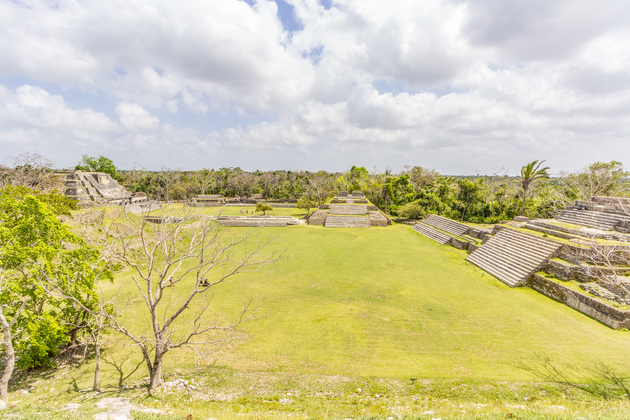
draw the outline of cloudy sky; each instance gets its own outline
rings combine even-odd
[[[0,161],[25,152],[41,153],[60,167],[73,167],[84,154],[109,156],[121,169],[134,167],[195,169],[239,166],[245,170],[266,169],[344,170],[354,165],[382,171],[416,164],[448,174],[490,174],[503,168],[515,176],[523,164],[535,159],[546,159],[553,172],[577,170],[594,161],[620,160],[630,167],[630,1],[622,0],[279,0],[0,0]]]

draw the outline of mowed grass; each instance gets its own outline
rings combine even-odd
[[[520,365],[546,357],[577,367],[599,362],[618,367],[628,366],[630,359],[630,337],[626,331],[615,331],[528,288],[512,289],[465,261],[466,253],[447,246],[441,246],[413,231],[409,226],[396,225],[386,228],[356,229],[327,229],[317,226],[296,226],[260,229],[258,235],[277,237],[270,247],[286,253],[268,272],[241,275],[213,289],[213,302],[207,319],[235,317],[243,303],[252,299],[263,303],[254,320],[245,325],[249,340],[213,353],[205,362],[241,370],[248,370],[397,378],[443,378],[505,380],[531,380],[531,375]],[[192,367],[193,359],[174,352],[167,355],[165,370]],[[143,311],[139,301],[126,316],[142,319],[132,311]],[[230,233],[245,233],[248,228],[231,228]],[[174,298],[185,289],[183,285],[173,289]]]
[[[267,251],[283,251],[285,256],[271,267],[271,271],[244,274],[212,289],[213,300],[204,318],[209,322],[234,319],[245,301],[263,302],[254,319],[246,324],[247,339],[219,347],[207,346],[199,353],[181,348],[167,353],[163,373],[165,381],[184,381],[191,386],[168,385],[153,398],[146,395],[147,371],[137,350],[116,333],[106,335],[101,376],[102,393],[88,392],[92,378],[93,360],[35,372],[22,372],[13,387],[10,400],[16,403],[6,412],[19,418],[59,418],[92,417],[95,403],[106,396],[126,396],[136,403],[168,411],[166,418],[458,418],[521,419],[628,418],[628,403],[620,400],[611,402],[540,381],[520,366],[535,364],[547,356],[569,372],[602,363],[626,373],[630,360],[630,337],[628,331],[615,331],[528,288],[512,289],[465,261],[466,253],[431,241],[404,225],[366,229],[331,229],[306,225],[256,229],[250,241],[276,237]],[[146,329],[146,308],[137,294],[128,269],[117,273],[115,284],[107,286],[110,295],[120,288],[119,298],[132,302],[121,317],[134,330]],[[166,302],[173,303],[182,297],[192,277],[167,290]],[[189,327],[189,316],[201,302],[196,303],[176,327],[175,336]],[[65,412],[62,407],[70,401],[82,404],[79,413]],[[227,235],[240,235],[250,231],[246,228],[229,228]]]
[[[277,229],[278,241],[275,246],[288,250],[286,258],[276,264],[272,274],[241,279],[217,291],[221,307],[228,308],[249,297],[264,298],[264,318],[249,326],[252,339],[226,358],[229,364],[246,367],[248,362],[263,362],[266,368],[303,372],[388,377],[430,377],[508,379],[513,380],[529,378],[528,373],[519,368],[522,361],[546,356],[574,365],[597,361],[623,366],[630,362],[630,338],[627,332],[615,331],[528,288],[512,289],[465,261],[465,253],[448,246],[441,246],[411,230],[409,226],[396,225],[388,228],[356,229],[327,229],[313,226]]]

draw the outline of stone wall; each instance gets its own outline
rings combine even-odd
[[[369,215],[370,221],[371,226],[375,226],[384,227],[391,225],[391,220],[390,220],[383,214],[379,211],[370,211]]]
[[[450,245],[456,248],[464,250],[467,250],[469,245],[469,241],[463,240],[457,237],[453,236],[451,240]]]
[[[271,207],[278,208],[295,208],[297,204],[293,203],[284,203],[268,202],[267,205],[268,203]]]
[[[308,223],[312,225],[324,225],[326,217],[328,213],[327,211],[323,210],[316,210],[316,211],[312,213],[308,220]]]
[[[343,205],[340,204],[336,205],[330,205],[330,214],[337,215],[364,215],[368,213],[367,206],[363,205]]]
[[[567,244],[563,244],[556,256],[560,258],[575,264],[589,263],[601,261],[605,263],[599,255],[589,248],[584,248]],[[608,261],[613,264],[624,265],[629,265],[630,257],[630,248],[598,245],[602,252],[606,254]]]
[[[283,220],[263,219],[256,220],[250,219],[227,219],[225,220],[219,220],[219,225],[225,227],[287,227],[287,222]]]
[[[326,227],[351,228],[370,228],[370,218],[366,216],[340,215],[332,215],[328,214],[326,218],[324,226]]]
[[[552,260],[549,260],[542,270],[564,280],[574,280],[582,282],[592,281],[602,275],[626,275],[630,273],[630,267],[615,267],[615,270],[604,266],[574,265]]]
[[[626,310],[622,310],[606,304],[595,298],[570,289],[535,273],[529,280],[530,287],[549,297],[561,302],[574,309],[597,320],[602,323],[614,329],[630,328],[630,311]]]

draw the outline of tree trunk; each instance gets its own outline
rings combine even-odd
[[[12,342],[12,337],[11,326],[7,321],[5,317],[1,305],[0,307],[0,322],[2,326],[6,356],[6,365],[3,373],[0,379],[0,399],[6,403],[8,402],[8,384],[14,370],[15,364],[15,354]]]
[[[100,380],[99,376],[100,372],[100,362],[101,362],[100,358],[101,354],[100,349],[100,330],[99,330],[94,340],[95,348],[95,353],[96,363],[94,373],[94,377],[92,391],[99,391],[99,384]]]
[[[149,391],[151,391],[162,384],[161,374],[164,352],[162,352],[156,347],[156,352],[152,368],[150,372],[150,378]]]
[[[523,190],[523,198],[522,207],[520,215],[523,216],[524,216],[525,207],[526,197],[527,190],[525,187]]]

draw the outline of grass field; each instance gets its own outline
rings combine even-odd
[[[207,395],[192,402],[181,393],[165,394],[164,399],[145,401],[148,405],[186,410],[210,417],[212,413],[222,413],[224,419],[236,413],[258,415],[267,411],[288,414],[279,401],[287,393],[302,393],[302,409],[294,414],[317,417],[392,415],[397,399],[421,400],[400,415],[416,415],[442,407],[443,418],[466,418],[471,413],[486,413],[489,418],[505,418],[506,402],[530,401],[521,418],[570,418],[577,413],[610,412],[611,419],[629,412],[624,402],[604,409],[605,402],[567,394],[558,388],[532,385],[537,379],[521,367],[546,357],[579,370],[600,362],[625,372],[630,364],[630,337],[627,331],[615,331],[528,288],[511,289],[464,260],[465,252],[435,243],[404,225],[366,229],[332,229],[302,225],[258,230],[260,235],[278,237],[271,246],[286,253],[270,272],[246,274],[216,288],[209,319],[235,317],[243,302],[253,299],[262,303],[256,319],[247,324],[248,340],[208,351],[200,356],[184,349],[167,354],[165,369],[168,381],[178,376],[202,383]],[[125,385],[139,384],[147,374],[144,365],[131,375],[133,363],[140,361],[136,349],[124,346],[119,336],[110,335],[105,357],[111,363],[104,366],[103,387],[115,392],[121,370],[130,376]],[[61,403],[77,396],[76,390],[90,387],[90,364],[70,369],[56,381],[55,392],[40,390],[54,386],[44,378],[33,395],[24,398],[16,388],[12,398]],[[535,406],[549,397],[549,407],[557,398],[571,409],[563,413]],[[140,302],[134,303],[124,315],[142,321]],[[115,281],[130,293],[133,287],[125,271]],[[487,405],[462,414],[457,406],[473,402]],[[304,214],[297,209],[277,209],[284,214]],[[245,232],[247,228],[230,228],[231,233]],[[173,300],[183,288],[173,288]]]

